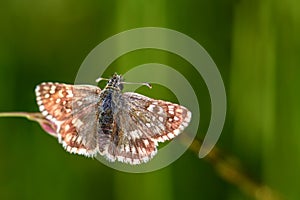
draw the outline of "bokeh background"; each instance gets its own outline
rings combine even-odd
[[[253,180],[267,185],[287,199],[300,199],[300,193],[300,95],[299,91],[300,79],[300,4],[298,0],[224,1],[176,1],[164,0],[144,1],[134,0],[126,1],[116,0],[112,1],[94,0],[81,1],[61,0],[49,0],[5,1],[1,0],[0,8],[0,112],[17,111],[38,111],[33,90],[36,84],[45,81],[74,82],[77,71],[85,57],[96,45],[113,35],[128,29],[149,26],[165,27],[179,31],[193,38],[207,50],[217,65],[223,78],[228,98],[228,109],[225,127],[217,145],[224,153],[232,155],[241,163],[243,169]],[[105,166],[98,161],[66,153],[56,140],[44,132],[36,123],[20,118],[0,118],[0,199],[114,199],[119,200],[134,199],[155,200],[184,199],[254,199],[253,195],[246,194],[233,184],[223,179],[216,171],[212,163],[198,159],[194,152],[188,151],[179,159],[171,165],[161,170],[145,174],[130,174],[116,171]],[[200,102],[201,114],[200,128],[197,137],[202,139],[210,119],[210,104],[207,89],[200,75],[184,60],[167,52],[152,50],[141,50],[122,56],[112,64],[106,74],[107,78],[115,71],[122,73],[139,64],[157,62],[172,66],[187,77],[197,93]],[[177,100],[162,88],[158,92],[152,89],[152,96],[160,98],[166,94],[171,102]]]

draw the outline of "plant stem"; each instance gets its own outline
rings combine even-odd
[[[227,155],[217,147],[215,146],[212,150],[204,159],[210,163],[215,169],[219,176],[226,181],[234,185],[240,189],[244,193],[258,200],[281,200],[284,198],[266,184],[260,183],[252,178],[242,169],[242,165],[237,158],[231,155]],[[195,139],[189,148],[192,151],[198,156],[198,154],[202,144],[202,141],[198,139]]]

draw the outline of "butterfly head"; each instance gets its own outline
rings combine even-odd
[[[123,82],[122,84],[123,79],[122,76],[115,73],[111,79],[110,78],[106,86],[107,87],[115,88],[121,90],[123,89]]]

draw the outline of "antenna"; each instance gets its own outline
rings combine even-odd
[[[109,79],[100,77],[96,79],[95,82],[99,83],[99,82],[103,80],[107,81],[111,80]]]
[[[146,86],[151,89],[152,87],[152,85],[150,83],[146,82],[129,82],[121,81],[120,84],[138,84]],[[95,82],[99,83],[101,81],[106,80],[104,81],[108,81],[111,79],[105,78],[100,77],[96,79]]]
[[[119,83],[126,84],[138,84],[146,86],[151,89],[152,87],[152,85],[150,83],[146,82],[121,82]]]

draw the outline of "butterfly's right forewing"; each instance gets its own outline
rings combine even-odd
[[[175,137],[183,131],[185,127],[187,127],[191,119],[191,112],[183,106],[165,101],[152,99],[136,93],[126,92],[128,93],[114,95],[114,128],[111,135],[104,135],[100,136],[101,139],[100,146],[104,148],[99,152],[111,161],[119,160],[117,161],[133,164],[138,164],[148,162],[157,152],[157,148],[158,142],[163,142],[171,139]]]

